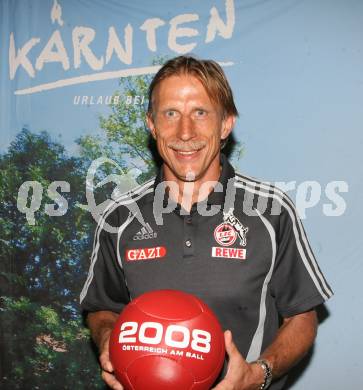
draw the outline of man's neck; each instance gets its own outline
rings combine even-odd
[[[193,204],[205,200],[213,190],[220,177],[222,167],[219,162],[220,160],[218,157],[218,165],[214,168],[208,171],[200,178],[194,181],[186,181],[176,177],[164,164],[164,180],[174,182],[178,185],[169,187],[169,196],[175,201],[180,204],[183,209],[189,212]]]

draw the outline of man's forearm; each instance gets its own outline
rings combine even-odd
[[[118,314],[110,311],[98,311],[96,312],[92,312],[87,315],[87,324],[90,329],[93,340],[100,350],[105,340],[111,332],[118,317]]]
[[[315,310],[314,310],[285,319],[273,343],[265,350],[261,356],[262,359],[266,359],[270,364],[272,369],[273,377],[276,378],[284,374],[302,358],[308,351],[312,345],[316,336],[317,330],[317,318]]]

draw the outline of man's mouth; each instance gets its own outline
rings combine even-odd
[[[200,150],[186,151],[176,150],[177,153],[183,155],[187,156],[192,155],[198,152]]]
[[[197,153],[201,150],[206,146],[206,142],[202,141],[196,141],[184,142],[186,143],[175,141],[177,142],[169,142],[168,147],[172,149],[175,153],[184,156],[191,156]]]
[[[173,148],[172,149],[175,154],[176,157],[183,160],[191,160],[197,158],[200,154],[200,153],[203,148],[202,146],[202,148],[191,150],[185,150],[181,149]]]

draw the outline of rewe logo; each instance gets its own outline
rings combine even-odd
[[[223,258],[237,259],[244,260],[246,259],[246,249],[242,248],[236,248],[216,247],[212,247],[212,257]]]

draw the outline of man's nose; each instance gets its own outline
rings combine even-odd
[[[178,127],[178,136],[181,140],[186,141],[191,139],[196,135],[193,121],[192,120],[188,115],[182,115],[179,122]]]

